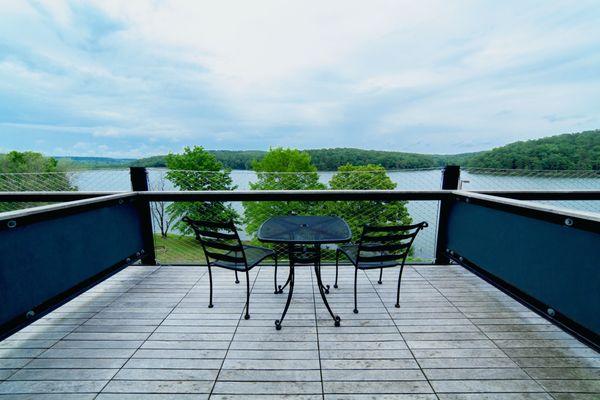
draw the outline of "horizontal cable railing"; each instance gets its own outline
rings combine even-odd
[[[454,192],[437,190],[427,191],[369,190],[324,190],[234,191],[225,190],[221,191],[160,191],[138,192],[139,196],[150,204],[157,262],[164,264],[195,264],[204,262],[199,246],[188,227],[180,221],[186,215],[213,221],[221,221],[231,218],[235,220],[243,240],[248,244],[259,244],[256,237],[257,228],[270,217],[278,215],[298,214],[303,215],[336,215],[346,220],[350,226],[355,240],[364,225],[407,224],[425,221],[429,223],[429,228],[421,232],[414,244],[410,262],[433,262],[435,254],[440,201],[449,200]],[[587,202],[600,200],[600,193],[596,191],[508,191],[495,193],[499,196],[527,199],[585,199],[577,201]],[[5,204],[7,199],[20,200],[42,204],[41,200],[51,201],[70,200],[88,197],[99,197],[106,192],[73,193],[69,192],[8,193],[0,193],[0,204]],[[324,249],[325,262],[333,260],[334,245]],[[274,246],[279,252],[284,253],[285,248]]]
[[[79,170],[69,171],[33,173],[0,173],[0,192],[9,191],[124,191],[131,190],[130,173],[129,169],[99,169],[97,170]]]
[[[406,190],[432,190],[440,188],[441,176],[441,169],[419,169],[362,171],[272,172],[258,172],[246,170],[216,171],[176,170],[164,168],[147,168],[150,190],[250,190],[263,181],[262,187],[270,184],[279,185],[276,189],[296,190],[330,188],[360,189],[376,189],[390,180],[395,189]],[[494,190],[593,190],[600,188],[600,172],[592,170],[578,171],[568,171],[462,168],[460,178],[460,189],[473,191]],[[83,170],[43,173],[0,173],[0,192],[11,191],[123,191],[131,189],[129,169],[100,169],[98,170]]]
[[[155,201],[150,202],[153,221],[156,254],[158,262],[171,264],[196,263],[203,260],[198,244],[189,228],[180,220],[183,216],[188,215],[214,222],[221,222],[230,218],[235,220],[241,239],[247,244],[271,247],[285,257],[287,247],[280,245],[263,245],[257,239],[257,232],[261,224],[271,217],[282,215],[325,215],[341,217],[347,222],[353,232],[353,238],[357,240],[364,225],[406,224],[427,221],[430,227],[419,235],[415,241],[410,260],[431,263],[434,258],[439,200],[425,200],[408,202],[404,200],[378,200],[374,197],[358,200],[358,195],[352,199],[332,201],[318,200],[272,200],[260,199],[252,200],[252,192],[243,192],[249,199],[245,201],[224,201],[214,200],[177,202]],[[324,262],[330,262],[334,260],[336,245],[330,245],[323,249]],[[156,195],[149,195],[149,199],[161,198]],[[320,198],[324,194],[317,194]]]
[[[460,178],[461,182],[460,186],[463,190],[476,191],[502,191],[519,190],[524,191],[591,190],[600,190],[600,171],[588,170],[526,170],[502,169],[462,168]],[[578,201],[562,200],[538,200],[545,204],[591,212],[600,212],[600,201]]]
[[[600,171],[596,170],[540,170],[518,169],[503,169],[481,168],[463,167],[461,170],[461,180],[469,182],[463,182],[463,189],[468,190],[491,190],[500,186],[505,190],[532,189],[553,189],[557,190],[564,189],[572,189],[574,185],[581,189],[592,189],[597,188],[597,183],[600,178]]]
[[[254,240],[257,226],[270,216],[285,213],[328,213],[343,216],[355,230],[364,224],[385,221],[428,221],[430,226],[415,243],[414,258],[421,261],[431,261],[434,256],[436,223],[439,211],[439,198],[429,192],[439,189],[443,174],[439,168],[389,171],[378,169],[371,171],[258,172],[243,170],[221,171],[174,170],[163,168],[147,168],[148,189],[156,193],[149,197],[159,262],[182,263],[195,260],[197,247],[179,222],[187,209],[193,209],[196,205],[183,203],[203,202],[210,218],[233,217],[249,243]],[[600,200],[572,197],[575,191],[600,188],[600,175],[595,171],[543,171],[476,169],[470,168],[461,170],[459,187],[491,193],[499,191],[506,192],[500,196],[510,197],[519,196],[514,190],[530,193],[523,199],[562,207],[591,212],[600,212]],[[36,191],[61,192],[65,195],[55,193],[40,203],[26,196],[13,196],[11,201],[0,201],[0,211],[8,211],[40,205],[46,202],[76,200],[78,193],[84,198],[131,190],[131,178],[129,169],[102,169],[44,173],[24,173],[0,174],[0,200],[3,192],[15,192],[30,193]],[[344,201],[336,206],[324,205],[322,192],[337,190],[361,191],[366,196]],[[263,195],[256,197],[251,193],[261,190],[280,190],[288,192],[286,200],[274,203]],[[209,200],[205,194],[196,199],[184,195],[195,191],[214,192]],[[404,191],[403,200],[395,200],[384,193]],[[219,198],[221,192],[235,193],[235,197],[224,200]],[[557,195],[543,196],[543,191],[554,193],[558,189],[565,191],[562,197]],[[168,194],[170,200],[160,197],[159,193]],[[210,210],[220,209],[219,214]],[[531,195],[532,190],[541,192]]]
[[[216,200],[198,207],[198,215],[208,215],[211,220],[234,218],[238,224],[242,238],[250,244],[257,244],[256,232],[260,224],[272,216],[292,213],[318,215],[328,214],[342,216],[353,229],[355,236],[362,225],[395,221],[405,222],[427,220],[434,228],[438,210],[438,201],[410,201],[358,200],[334,204],[322,202],[320,194],[312,199],[302,199],[312,194],[299,193],[304,191],[347,190],[366,191],[376,189],[384,190],[439,189],[441,180],[440,169],[389,171],[378,169],[372,171],[268,172],[240,171],[202,171],[155,169],[148,169],[148,185],[150,190],[167,192],[178,191],[185,193],[196,190],[221,191],[236,191],[238,201],[220,202]],[[201,256],[196,244],[189,235],[189,230],[179,222],[187,210],[194,210],[194,204],[184,204],[154,200],[151,204],[158,262],[176,263],[197,262]],[[434,258],[435,230],[431,229],[422,235],[415,244],[413,255],[416,260],[429,262]],[[283,190],[291,192],[286,202],[260,201],[247,201],[253,190]],[[324,250],[326,259],[332,259],[335,249],[331,247]],[[279,252],[285,249],[276,247]]]
[[[357,190],[380,189],[422,190],[434,190],[440,188],[441,176],[441,169],[374,170],[294,172],[258,172],[247,170],[216,171],[176,170],[161,168],[148,168],[148,175],[149,187],[153,190],[225,190],[280,189],[290,190],[325,189],[352,189]]]
[[[149,187],[153,190],[220,190],[224,188],[230,190],[249,190],[264,181],[263,185],[274,184],[281,185],[277,189],[297,190],[306,189],[335,188],[342,185],[347,189],[375,189],[382,184],[382,175],[395,185],[395,189],[406,190],[432,190],[440,188],[441,176],[441,169],[419,169],[362,171],[272,172],[258,172],[246,170],[216,171],[176,170],[164,168],[147,168]],[[600,172],[591,170],[579,171],[564,171],[462,168],[459,188],[472,191],[493,190],[573,190],[598,189],[600,185]],[[125,191],[131,189],[129,169],[99,169],[41,173],[0,173],[0,192],[7,191]]]

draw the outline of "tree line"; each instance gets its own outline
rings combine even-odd
[[[388,170],[403,169],[433,168],[448,165],[457,165],[472,168],[522,169],[531,170],[600,170],[600,129],[578,133],[566,134],[534,140],[516,142],[487,151],[449,155],[435,155],[387,151],[380,151],[349,148],[338,148],[305,150],[310,155],[312,164],[320,171],[334,171],[345,164],[362,165],[379,165]],[[264,151],[250,150],[239,151],[217,150],[208,150],[225,168],[251,170],[253,162],[262,159],[268,153]],[[167,167],[166,156],[155,156],[134,161],[133,166],[160,167]]]
[[[29,151],[25,152],[12,151],[5,154],[0,154],[0,191],[70,191],[78,189],[70,182],[68,174],[61,167],[56,159],[51,157],[46,157],[39,153]],[[0,202],[0,212],[11,211],[42,204],[37,204],[17,202]]]
[[[312,164],[320,171],[334,171],[339,167],[351,163],[357,165],[379,165],[388,170],[406,169],[433,168],[455,163],[461,160],[466,159],[478,153],[469,153],[454,155],[432,155],[413,153],[386,151],[367,150],[351,148],[331,148],[329,149],[318,149],[304,150],[311,156]],[[260,160],[269,152],[256,150],[206,150],[212,154],[228,169],[251,170],[254,161]],[[155,167],[167,167],[167,156],[153,156],[146,158],[140,159],[131,163],[132,166]]]
[[[566,134],[534,140],[516,142],[474,156],[466,162],[466,167],[482,168],[505,169],[546,170],[591,170],[600,171],[600,129],[573,134]]]

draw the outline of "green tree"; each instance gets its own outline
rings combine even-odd
[[[250,184],[250,190],[323,190],[327,187],[320,182],[316,167],[312,164],[310,154],[295,149],[273,148],[261,159],[253,162],[252,166],[257,175],[257,181]],[[316,202],[296,201],[276,202],[244,202],[244,222],[248,233],[254,235],[262,223],[271,216],[295,214],[304,215],[319,215],[324,213],[324,205]]]
[[[78,189],[71,183],[68,174],[59,167],[57,160],[51,157],[46,157],[39,153],[33,152],[24,152],[12,151],[6,154],[0,154],[0,191],[73,191]],[[21,203],[10,203],[0,203],[0,212],[9,211],[28,207],[41,204]]]
[[[58,172],[58,162],[55,158],[43,156],[41,153],[27,151],[27,152],[10,151],[9,153],[0,155],[0,172],[5,173],[49,173]]]
[[[224,170],[222,165],[214,156],[199,146],[185,147],[182,154],[170,154],[166,156],[166,165],[168,169],[166,176],[177,188],[183,191],[195,191],[232,190],[236,188],[232,181],[229,170]],[[229,205],[223,202],[209,201],[211,202],[177,202],[167,205],[167,211],[171,219],[179,221],[174,225],[179,231],[185,234],[192,233],[191,227],[179,220],[186,215],[190,218],[217,221],[223,221],[231,219],[237,220],[239,217],[236,211]]]
[[[381,201],[345,201],[331,202],[327,205],[329,213],[340,217],[347,221],[352,231],[354,241],[359,238],[364,224],[379,225],[386,225],[411,224],[412,220],[406,208],[407,201]],[[397,185],[390,178],[382,166],[372,164],[361,166],[348,164],[338,168],[337,172],[333,175],[329,182],[330,188],[336,190],[394,190]]]

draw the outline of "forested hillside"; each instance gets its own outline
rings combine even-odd
[[[226,168],[233,169],[240,169],[244,170],[251,169],[252,165],[252,161],[260,159],[267,153],[265,151],[251,150],[236,151],[224,150],[209,150],[208,152],[214,155]],[[166,156],[151,156],[153,157],[144,158],[137,160],[131,164],[131,166],[154,167],[166,167]]]
[[[475,156],[466,162],[467,166],[482,168],[509,169],[550,170],[600,170],[600,130],[595,130],[572,134],[566,134],[534,140],[517,142],[485,152]]]
[[[116,168],[128,167],[137,160],[129,158],[90,157],[66,157],[56,156],[52,158],[57,160],[60,167],[65,170],[82,169]]]
[[[513,143],[487,151],[449,155],[438,155],[345,148],[319,149],[307,150],[311,157],[312,163],[321,171],[332,171],[343,165],[349,164],[358,165],[382,165],[386,170],[442,167],[446,165],[458,165],[475,168],[561,170],[600,170],[600,130],[554,136],[540,139]],[[74,157],[67,160],[73,165],[82,165],[86,167],[106,167],[129,166],[166,167],[165,156],[154,156],[137,160],[119,160],[96,158]],[[252,161],[261,159],[266,155],[266,151],[254,150],[233,151],[227,150],[209,150],[227,169],[252,169]]]
[[[366,150],[350,148],[333,148],[330,149],[306,150],[311,155],[312,163],[320,170],[335,170],[339,167],[346,164],[363,165],[371,164],[380,165],[387,169],[427,168],[436,166],[433,156],[424,154],[395,152]]]
[[[321,149],[305,150],[311,157],[312,163],[321,171],[334,171],[340,166],[348,164],[361,165],[373,164],[380,165],[389,170],[400,169],[431,168],[461,162],[480,153],[469,153],[454,155],[431,155],[425,154],[367,150],[350,148],[334,148],[330,149]],[[265,151],[252,150],[244,151],[208,150],[226,167],[232,169],[251,169],[252,161],[262,159],[266,153]],[[155,156],[134,161],[133,166],[160,167],[165,167],[165,156]]]

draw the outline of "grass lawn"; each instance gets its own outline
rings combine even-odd
[[[168,237],[164,238],[159,234],[154,234],[154,241],[157,261],[163,264],[192,263],[195,264],[205,264],[205,259],[201,247],[194,237],[169,233]]]

